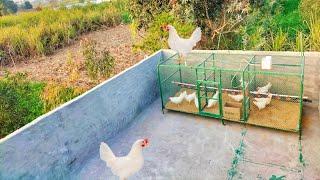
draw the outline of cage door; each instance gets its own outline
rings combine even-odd
[[[199,114],[206,116],[217,118],[222,118],[223,114],[222,107],[222,94],[221,85],[219,82],[202,80],[197,80],[197,94],[198,106]]]

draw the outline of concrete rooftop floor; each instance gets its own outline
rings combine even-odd
[[[319,113],[316,107],[308,106],[304,106],[303,126],[302,141],[299,140],[299,134],[252,126],[229,122],[228,121],[224,127],[219,120],[169,111],[162,115],[160,100],[158,99],[136,118],[132,124],[107,142],[116,155],[126,155],[129,151],[133,142],[139,138],[149,137],[151,145],[143,153],[145,160],[144,167],[136,174],[128,179],[242,179],[268,179],[273,175],[278,176],[285,176],[286,179],[320,179],[320,128]],[[73,173],[73,177],[77,179],[117,179],[100,159],[97,146],[97,151],[92,152],[92,158],[87,161],[82,168],[77,170]]]

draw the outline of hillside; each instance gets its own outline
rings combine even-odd
[[[106,28],[83,35],[75,42],[73,44],[62,49],[57,50],[54,54],[48,56],[44,56],[31,59],[28,61],[24,61],[6,68],[2,68],[2,74],[4,74],[4,69],[14,74],[19,72],[27,74],[28,78],[34,81],[40,81],[49,82],[51,81],[59,83],[68,83],[72,86],[88,89],[105,80],[106,79],[102,78],[95,80],[90,79],[84,67],[84,59],[81,50],[81,41],[85,39],[90,39],[96,41],[98,45],[98,49],[101,50],[105,49],[110,51],[111,56],[115,57],[115,65],[113,75],[114,75],[135,64],[139,61],[143,59],[144,55],[142,52],[138,53],[134,53],[132,47],[134,43],[134,39],[132,36],[128,25],[121,25],[111,28]],[[70,82],[68,71],[69,66],[66,60],[70,54],[78,67],[77,69],[80,75],[75,81]]]

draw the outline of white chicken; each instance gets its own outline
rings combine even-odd
[[[242,94],[236,95],[228,94],[229,97],[238,102],[242,101],[243,97],[243,95]]]
[[[268,105],[271,103],[272,95],[273,94],[269,94],[267,98],[255,98],[255,101],[252,102],[257,106],[259,110],[263,109]]]
[[[175,28],[171,25],[167,25],[163,27],[166,31],[170,31],[169,32],[168,44],[170,48],[171,49],[177,52],[178,52],[181,59],[185,58],[187,55],[187,54],[191,52],[193,48],[201,39],[201,29],[198,27],[195,29],[190,38],[186,39],[179,37],[179,36]],[[186,63],[186,59],[185,61],[185,65],[187,65]]]
[[[272,85],[269,81],[268,84],[262,87],[257,87],[257,92],[261,94],[262,93],[268,93],[268,92]]]
[[[173,103],[179,105],[183,100],[187,94],[187,92],[185,91],[183,92],[177,97],[169,97],[169,100]]]
[[[253,101],[253,102],[257,107],[259,110],[264,109],[266,106],[266,102],[260,101]]]
[[[265,98],[255,98],[254,97],[255,101],[260,102],[266,102],[266,105],[270,104],[272,98],[272,94],[267,94],[269,95]]]
[[[219,92],[217,90],[216,92],[213,96],[214,99],[209,99],[208,102],[207,108],[211,108],[212,107],[216,104],[217,104],[219,96]]]
[[[110,167],[113,174],[119,177],[120,180],[124,180],[140,170],[142,167],[144,163],[144,159],[142,155],[142,149],[148,146],[149,142],[148,139],[139,139],[133,144],[131,149],[128,155],[126,156],[120,157],[116,157],[110,148],[106,143],[102,142],[101,141],[100,148],[100,158],[105,162],[108,167]]]
[[[192,92],[194,93],[188,95],[188,93],[185,97],[185,100],[189,102],[189,103],[193,100],[194,100],[196,96],[196,92]]]

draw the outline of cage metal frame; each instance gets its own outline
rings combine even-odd
[[[195,84],[190,84],[190,86],[196,89],[198,100],[199,105],[198,110],[197,115],[210,117],[220,119],[224,124],[224,120],[230,120],[223,117],[222,91],[224,89],[221,87],[222,83],[221,73],[227,71],[232,72],[236,72],[241,73],[242,82],[241,85],[241,92],[244,97],[242,101],[242,113],[241,118],[238,122],[246,124],[248,119],[250,116],[250,94],[255,93],[250,91],[248,96],[245,91],[249,88],[249,85],[255,81],[255,75],[247,84],[244,80],[246,76],[250,77],[254,74],[274,75],[287,76],[295,76],[299,77],[300,81],[300,90],[298,98],[299,98],[299,115],[298,126],[296,130],[290,130],[301,133],[301,129],[303,105],[303,100],[305,97],[303,96],[304,88],[304,75],[305,59],[304,54],[305,53],[301,52],[299,64],[272,64],[272,66],[293,67],[299,67],[301,72],[297,73],[277,72],[259,71],[255,69],[253,70],[249,69],[252,64],[254,68],[258,63],[256,61],[256,54],[248,55],[250,57],[246,64],[244,68],[240,69],[231,69],[220,67],[216,67],[215,63],[210,67],[206,67],[206,63],[210,60],[214,62],[215,61],[215,55],[220,53],[206,53],[210,55],[200,62],[196,67],[192,66],[186,66],[180,63],[178,64],[164,64],[176,57],[180,56],[176,53],[166,59],[162,59],[158,62],[157,69],[159,87],[161,100],[162,110],[164,112],[165,107],[162,84],[169,80],[173,76],[177,73],[179,73],[180,82],[182,82],[182,68],[187,68],[194,69],[195,71],[196,80]],[[201,97],[200,91],[201,87],[208,89],[207,84],[213,84],[218,85],[219,97],[218,99],[219,103],[219,115],[205,112],[202,111],[208,102],[208,100],[213,98],[208,98],[207,91],[205,91],[205,97]],[[214,81],[208,80],[205,73],[204,79],[199,79],[199,74],[201,70],[205,72],[208,70],[215,72],[213,73],[219,73],[218,81],[216,81],[216,74],[214,76]],[[170,68],[174,67],[178,69],[171,74],[165,79],[161,79],[161,67],[165,66]],[[204,107],[201,106],[202,103],[201,98],[205,98],[206,102]],[[279,129],[282,130],[288,130],[286,129]],[[179,82],[177,82],[179,86]]]

